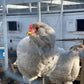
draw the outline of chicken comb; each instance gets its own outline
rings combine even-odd
[[[82,44],[83,49],[84,48],[84,44]]]
[[[33,24],[31,24],[28,31],[30,32],[33,26]]]

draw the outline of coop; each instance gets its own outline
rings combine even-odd
[[[17,57],[16,52],[17,46],[19,42],[22,38],[26,37],[26,34],[31,23],[39,22],[43,22],[47,24],[53,28],[55,30],[56,34],[56,44],[60,47],[64,48],[66,50],[72,45],[79,43],[84,43],[84,7],[84,1],[82,0],[23,0],[25,1],[21,0],[0,0],[0,46],[1,48],[4,47],[5,57],[3,57],[3,60],[0,56],[0,63],[4,62],[3,72],[4,71],[8,71],[6,74],[8,75],[10,72],[9,78],[16,80],[18,74],[19,75],[21,79],[17,79],[17,81],[24,82],[22,81],[24,80],[20,81],[22,79],[22,75],[20,73],[17,68],[17,64],[13,65],[16,61]],[[83,76],[84,71],[83,68],[84,62],[83,57],[81,60],[82,70],[80,74],[74,83],[75,84],[75,82],[79,84],[83,84],[84,82],[84,74]],[[15,75],[13,76],[15,77],[11,77],[11,74]],[[1,56],[2,56],[1,52],[0,55]],[[12,71],[9,70],[11,69]],[[39,80],[41,80],[40,78]],[[16,82],[15,80],[14,82]]]

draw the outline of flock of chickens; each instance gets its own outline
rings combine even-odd
[[[23,76],[27,78],[30,84],[31,84],[31,82],[39,77],[43,77],[44,80],[45,76],[48,76],[50,80],[54,83],[59,84],[73,84],[74,79],[75,80],[79,73],[80,67],[79,62],[80,64],[80,56],[84,56],[81,54],[83,53],[82,48],[83,50],[83,45],[81,44],[73,45],[66,51],[62,48],[57,47],[56,43],[55,45],[56,39],[56,34],[55,32],[51,27],[44,23],[35,23],[31,24],[27,33],[27,36],[19,42],[17,49],[17,63],[19,70],[22,74]],[[43,79],[43,84],[45,83]]]

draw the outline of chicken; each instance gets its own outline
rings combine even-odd
[[[17,63],[19,70],[22,74],[23,76],[27,77],[27,78],[30,82],[38,78],[39,77],[43,77],[51,73],[55,67],[55,65],[58,59],[58,55],[55,54],[55,36],[56,38],[55,34],[56,35],[54,30],[46,24],[44,23],[34,23],[30,25],[27,35],[29,36],[27,36],[20,41],[17,48]]]
[[[81,66],[80,79],[80,84],[84,84],[84,44],[82,45],[83,47],[83,49],[81,49],[79,55],[81,59]]]
[[[75,80],[79,73],[80,68],[79,63],[80,59],[79,58],[79,49],[83,47],[79,44],[78,45],[74,45],[69,48],[69,50],[68,50],[60,55],[59,56],[58,63],[57,61],[56,66],[54,70],[50,75],[49,77],[52,82],[58,84],[73,84],[71,83]]]

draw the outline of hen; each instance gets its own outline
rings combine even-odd
[[[57,64],[56,62],[56,66],[54,70],[50,75],[49,77],[51,81],[57,84],[73,84],[71,83],[75,80],[79,73],[80,67],[79,63],[80,63],[79,53],[80,49],[81,47],[82,49],[82,45],[80,44],[76,44],[78,45],[74,45],[70,47],[70,49],[63,53],[62,52],[60,56],[59,54],[59,58]]]
[[[51,73],[55,67],[56,63],[58,59],[58,55],[55,54],[55,35],[56,35],[54,30],[51,27],[44,23],[34,23],[30,25],[27,35],[29,36],[27,36],[20,41],[17,48],[17,64],[19,69],[23,76],[28,77],[26,78],[30,81],[32,81],[38,78],[39,77],[43,77]]]

